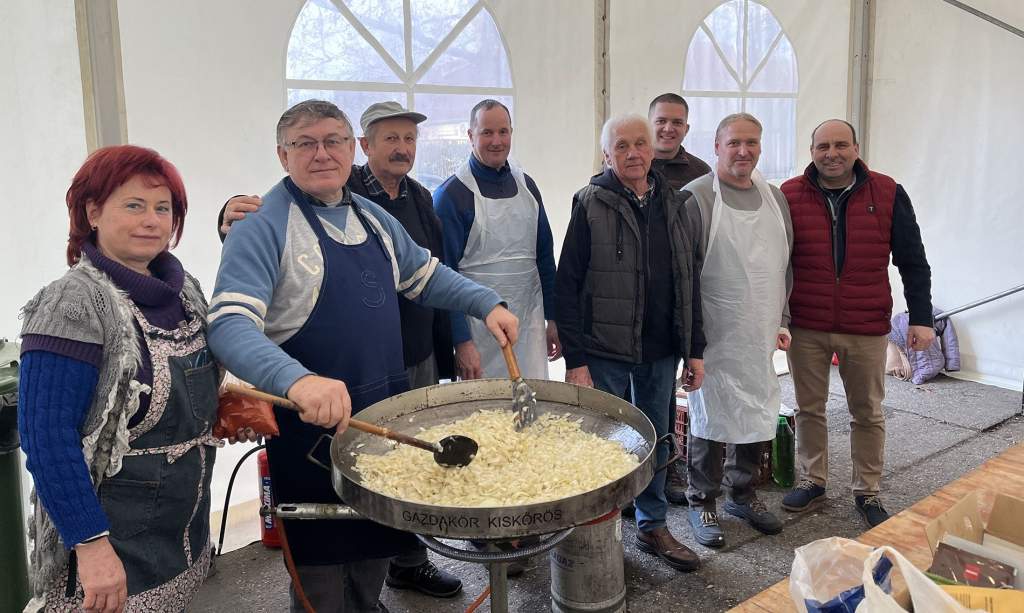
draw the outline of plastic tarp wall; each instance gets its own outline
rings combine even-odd
[[[714,0],[693,0],[683,3],[671,0],[613,0],[611,4],[610,61],[611,115],[632,112],[646,115],[650,100],[660,93],[681,91],[686,55],[691,39],[701,23],[721,2]],[[799,87],[796,108],[796,140],[794,168],[798,173],[809,161],[809,140],[812,129],[825,118],[846,117],[849,62],[847,53],[850,23],[850,2],[846,0],[761,0],[760,4],[770,10],[793,45],[799,73]],[[721,118],[690,115],[691,134],[698,129],[714,130]],[[715,159],[706,159],[710,166],[715,167]]]
[[[0,125],[4,140],[0,153],[0,182],[5,192],[0,209],[0,335],[14,341],[20,332],[19,310],[44,284],[56,279],[67,269],[65,255],[68,227],[67,209],[63,201],[73,175],[85,158],[87,152],[74,5],[69,2],[37,2],[33,0],[17,0],[0,3],[0,78],[5,85],[0,91]]]
[[[262,193],[284,175],[275,152],[274,127],[286,104],[285,61],[291,28],[304,1],[252,3],[244,0],[167,2],[133,0],[118,3],[129,139],[157,149],[180,168],[188,190],[190,206],[183,238],[175,253],[211,294],[221,250],[215,227],[217,213],[227,197],[240,193]],[[548,2],[544,0],[485,1],[507,43],[515,89],[513,155],[539,185],[559,248],[568,220],[572,193],[586,182],[592,173],[596,137],[594,127],[594,5],[590,2]],[[228,474],[246,448],[238,444],[219,451],[214,480],[214,509],[221,507]],[[231,504],[256,497],[255,461],[251,460],[239,475]],[[382,92],[381,101],[394,97]]]
[[[65,254],[68,224],[64,196],[74,173],[87,154],[74,6],[69,2],[37,2],[33,0],[0,3],[0,79],[5,85],[0,91],[0,127],[6,143],[0,150],[0,183],[5,191],[0,211],[0,335],[14,341],[20,332],[19,310],[44,284],[56,279],[67,269]],[[28,503],[31,479],[27,472],[22,472],[22,485],[26,519],[31,515]]]
[[[1024,226],[1024,175],[1021,171],[1020,147],[1024,137],[1021,103],[1024,98],[1024,79],[1020,78],[1024,39],[939,0],[907,0],[878,3],[868,164],[903,184],[914,204],[932,271],[934,304],[949,309],[1024,283],[1021,231]],[[987,380],[1019,390],[1024,370],[1024,292],[952,317],[959,335],[963,369],[967,375],[980,374]],[[1008,1],[973,1],[968,4],[1020,29],[1024,29],[1024,4]],[[892,273],[897,310],[905,306],[898,274]]]

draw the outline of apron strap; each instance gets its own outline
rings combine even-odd
[[[332,240],[323,226],[322,222],[304,193],[296,186],[294,192],[289,185],[289,191],[292,192],[293,199],[317,237],[322,249],[325,241]],[[359,205],[353,200],[347,206],[351,207],[357,219],[362,225],[365,231],[369,236],[373,237],[389,262],[393,261],[380,235],[380,234],[369,221]],[[326,268],[326,258],[324,264]]]

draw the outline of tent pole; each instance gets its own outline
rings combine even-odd
[[[594,78],[595,100],[595,149],[594,166],[595,172],[600,172],[602,168],[603,156],[599,139],[602,128],[610,113],[610,87],[609,60],[608,56],[610,47],[610,0],[594,0],[595,21],[595,67]]]
[[[82,85],[87,147],[90,152],[100,147],[128,143],[119,25],[116,0],[75,0],[75,11]]]
[[[848,113],[849,119],[859,136],[860,156],[866,160],[868,155],[872,67],[874,38],[875,4],[872,0],[851,0],[850,59],[848,93]]]

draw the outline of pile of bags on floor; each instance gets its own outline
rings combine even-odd
[[[960,370],[960,357],[957,336],[952,322],[947,318],[935,322],[936,337],[933,343],[925,351],[908,351],[906,342],[909,324],[909,314],[905,312],[892,316],[891,328],[888,338],[886,366],[886,373],[904,381],[910,381],[915,384],[921,384],[933,378],[943,371],[952,372]],[[932,314],[937,315],[942,312],[935,308]]]

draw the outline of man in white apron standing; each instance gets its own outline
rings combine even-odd
[[[554,294],[555,264],[551,230],[536,183],[508,160],[512,135],[511,116],[504,104],[487,98],[472,108],[468,134],[472,147],[472,155],[434,194],[434,207],[442,222],[445,259],[452,268],[480,284],[495,290],[508,302],[509,309],[520,319],[520,335],[515,351],[522,374],[527,378],[547,378],[547,362],[561,356],[561,350],[554,318]],[[501,350],[486,329],[461,313],[452,313],[452,335],[456,350],[456,370],[460,379],[499,378],[508,376]]]
[[[756,498],[753,484],[764,442],[774,438],[780,405],[780,390],[772,359],[775,349],[788,349],[789,342],[787,301],[792,282],[790,262],[793,234],[788,205],[780,190],[766,182],[755,168],[759,158],[762,126],[754,116],[742,113],[726,116],[717,127],[715,147],[718,158],[715,172],[690,182],[682,190],[688,205],[699,208],[703,227],[700,253],[704,256],[700,283],[706,343],[704,354],[706,373],[702,388],[689,395],[688,476],[689,519],[697,541],[708,547],[722,547],[726,542],[716,514],[716,501],[725,482],[731,498],[724,506],[725,511],[748,521],[755,529],[767,534],[780,533],[783,523]],[[723,470],[723,453],[729,457]]]

